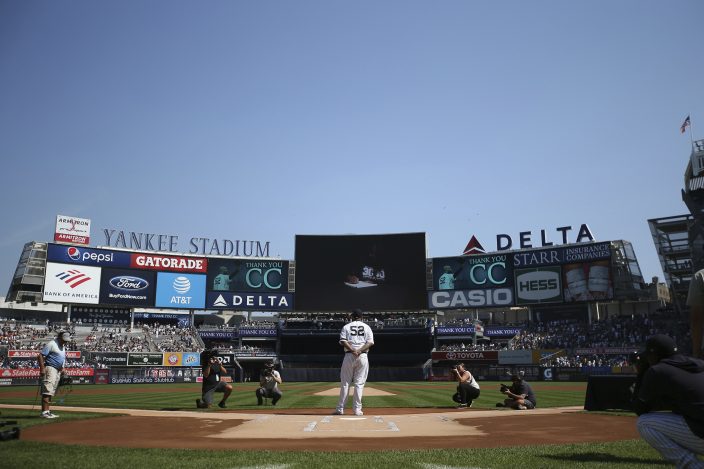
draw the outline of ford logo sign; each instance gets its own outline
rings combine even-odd
[[[109,283],[113,287],[117,289],[131,291],[142,290],[148,287],[149,283],[145,280],[141,278],[130,276],[118,276],[110,279]]]

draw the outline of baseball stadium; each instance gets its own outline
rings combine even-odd
[[[250,256],[195,255],[136,247],[137,236],[123,236],[121,244],[100,247],[88,247],[90,221],[58,215],[54,242],[26,243],[0,315],[0,449],[0,467],[27,467],[48,463],[60,467],[259,467],[263,468],[368,467],[450,468],[455,467],[663,467],[661,456],[638,436],[635,414],[630,410],[630,389],[637,375],[631,359],[649,335],[663,331],[676,338],[682,350],[690,347],[687,322],[644,284],[633,249],[626,240],[595,242],[587,226],[563,230],[564,244],[486,252],[475,237],[459,257],[426,258],[426,233],[354,235],[296,235],[294,260],[273,259],[252,248]],[[347,408],[335,413],[340,398],[341,332],[353,310],[360,310],[374,337],[368,356],[368,375],[363,390],[364,413]],[[51,400],[51,418],[42,418],[44,361],[39,352],[57,337],[66,337],[62,379]],[[514,410],[503,405],[502,385],[515,377],[529,382],[538,403],[531,410]],[[223,369],[222,381],[231,387],[218,406],[199,401],[210,361]],[[472,374],[481,392],[475,400],[458,406],[453,370],[459,362]],[[281,379],[278,398],[258,394],[265,371],[275,369]]]

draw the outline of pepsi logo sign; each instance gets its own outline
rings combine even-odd
[[[67,254],[70,259],[75,260],[79,260],[81,255],[80,250],[75,247],[69,247],[67,250]]]
[[[142,290],[148,287],[149,283],[145,280],[139,277],[122,275],[111,278],[109,282],[111,286],[117,289],[129,291],[135,291]]]

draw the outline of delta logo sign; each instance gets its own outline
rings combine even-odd
[[[534,234],[530,231],[523,231],[518,233],[518,246],[514,248],[514,240],[510,235],[502,233],[496,235],[496,251],[505,251],[513,249],[525,249],[544,247],[549,247],[558,244],[570,244],[570,233],[575,231],[572,226],[563,226],[555,228],[559,241],[554,242],[550,240],[546,229],[540,229],[539,245],[537,239],[534,242]],[[464,250],[463,255],[485,254],[486,252],[479,240],[473,235]],[[593,242],[594,238],[587,224],[581,224],[575,238],[575,243],[589,242]]]

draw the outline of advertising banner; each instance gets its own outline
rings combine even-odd
[[[183,365],[187,367],[200,367],[200,354],[193,352],[183,352],[182,359]]]
[[[9,350],[7,355],[9,359],[18,358],[36,358],[39,353],[39,350]],[[66,359],[81,359],[81,351],[66,351]]]
[[[498,362],[498,351],[434,351],[431,355],[432,360],[468,361],[483,361]]]
[[[121,269],[103,269],[102,274],[100,293],[100,304],[116,304],[147,307],[154,305],[156,288],[156,276],[155,272]]]
[[[605,347],[583,348],[578,348],[574,350],[577,355],[594,355],[598,354],[613,355],[628,355],[639,350],[638,345],[633,347]]]
[[[499,288],[510,288],[513,284],[513,266],[511,262],[511,256],[506,254],[493,254],[489,255],[479,255],[437,258],[433,258],[433,284],[434,290],[467,290]]]
[[[183,356],[181,352],[167,352],[163,354],[163,366],[183,366]]]
[[[210,258],[208,264],[207,283],[209,291],[228,292],[288,292],[288,261],[273,260],[232,259]]]
[[[602,260],[610,260],[611,256],[610,242],[599,242],[597,243],[585,243],[577,245],[532,250],[513,253],[513,264],[515,268],[528,267],[534,267],[565,264],[590,262]]]
[[[101,278],[101,269],[96,267],[70,265],[47,262],[43,295],[43,302],[61,302],[65,303],[98,304]]]
[[[207,258],[163,255],[139,253],[131,253],[130,268],[145,270],[170,271],[175,272],[206,273],[208,263]]]
[[[534,359],[533,355],[532,350],[503,350],[499,351],[498,358],[499,364],[504,365],[525,365],[534,363]]]
[[[528,269],[516,269],[515,274],[516,305],[563,302],[562,275],[562,269],[558,266],[550,267],[539,267]]]
[[[493,289],[461,290],[448,290],[428,292],[428,309],[448,309],[469,308],[514,306],[513,288],[495,288]]]
[[[128,268],[130,265],[131,254],[129,252],[117,251],[53,244],[49,243],[47,249],[47,261],[68,264],[75,264],[99,267],[107,267]]]
[[[110,366],[127,366],[128,362],[128,353],[112,352],[90,352],[91,359],[103,364]]]
[[[39,378],[40,374],[40,368],[24,368],[22,369],[0,369],[0,378]],[[89,367],[85,367],[83,368],[66,368],[63,370],[68,376],[75,377],[89,377],[94,375],[94,369]]]
[[[130,314],[129,310],[123,311],[106,308],[87,308],[73,308],[71,312],[71,317],[72,321],[79,321],[84,324],[109,324],[126,325],[130,323]]]
[[[128,355],[128,366],[161,366],[163,363],[163,353],[136,353],[130,352]]]
[[[586,263],[567,264],[563,266],[563,273],[562,277],[564,292],[564,301],[567,303],[572,302],[613,300],[613,285],[609,260]]]
[[[211,309],[211,308],[218,309],[220,308],[229,309],[263,311],[293,311],[293,294],[289,293],[241,293],[219,292],[208,292],[207,297],[206,308]]]
[[[158,272],[157,276],[156,307],[192,309],[204,309],[205,305],[205,296],[206,276],[204,275]]]
[[[86,245],[90,244],[90,227],[91,221],[88,219],[74,217],[61,215],[57,215],[55,228],[54,241]]]
[[[95,371],[95,375],[94,380],[95,384],[108,384],[109,382],[110,369],[96,369]]]

